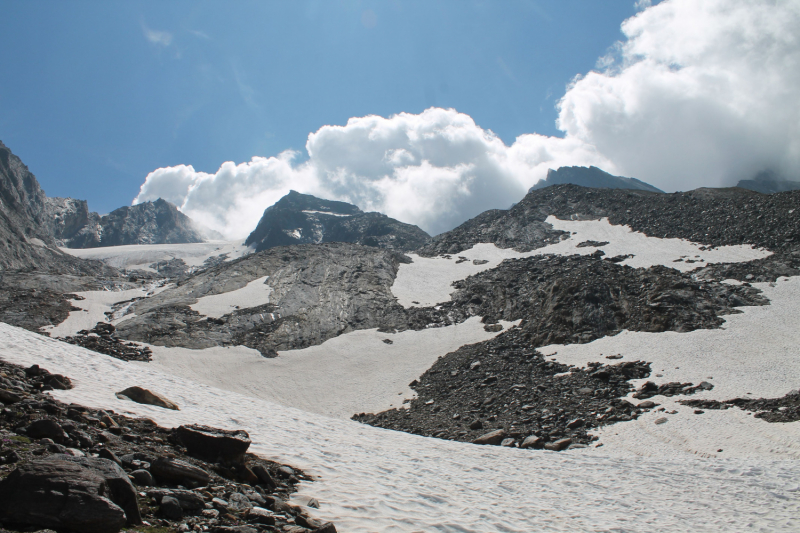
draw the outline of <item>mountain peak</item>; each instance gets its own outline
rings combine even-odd
[[[430,236],[418,227],[403,223],[376,212],[364,212],[356,206],[346,202],[327,200],[292,190],[273,205],[266,209],[257,227],[248,237],[244,244],[255,247],[259,251],[279,246],[309,243],[338,242],[347,242],[402,251],[412,251],[429,240]]]
[[[612,175],[596,167],[569,166],[571,167],[561,167],[557,170],[549,169],[545,180],[539,181],[528,192],[554,185],[571,184],[593,188],[627,189],[640,190],[663,193],[660,189],[637,179],[617,176]]]

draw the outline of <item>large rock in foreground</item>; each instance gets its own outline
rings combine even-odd
[[[35,527],[91,533],[116,533],[126,524],[133,525],[141,523],[135,490],[124,471],[112,461],[94,458],[80,458],[56,455],[20,466],[0,483],[0,520],[3,524],[21,527]]]

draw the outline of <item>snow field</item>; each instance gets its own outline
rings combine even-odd
[[[300,467],[317,478],[315,482],[302,484],[297,503],[316,497],[322,508],[310,511],[319,518],[335,520],[338,530],[352,532],[437,532],[624,531],[628,532],[715,531],[797,531],[800,526],[800,465],[795,461],[759,458],[701,459],[686,455],[666,458],[605,456],[602,449],[573,450],[561,453],[477,446],[390,431],[309,413],[200,384],[141,365],[134,365],[0,323],[0,357],[10,362],[25,365],[35,364],[73,378],[76,388],[52,393],[61,400],[151,418],[168,427],[186,423],[200,423],[229,428],[245,428],[252,436],[254,453]],[[113,393],[135,384],[160,392],[180,405],[180,412],[118,400]]]
[[[63,252],[80,258],[100,260],[113,267],[124,269],[139,269],[153,272],[149,265],[156,262],[176,258],[183,259],[188,266],[201,266],[206,259],[225,253],[229,254],[228,259],[235,259],[253,251],[238,241],[208,241],[203,243],[145,245],[131,245],[82,249],[59,248]]]
[[[800,277],[778,279],[776,283],[753,284],[772,302],[769,306],[738,307],[744,313],[724,316],[726,323],[719,329],[697,330],[686,333],[667,332],[661,333],[625,332],[585,344],[553,345],[539,348],[543,354],[561,363],[583,367],[589,362],[615,363],[638,360],[651,362],[652,374],[649,378],[631,381],[635,387],[648,380],[660,384],[670,382],[713,383],[714,389],[686,396],[648,398],[670,411],[679,411],[674,415],[651,412],[634,421],[610,426],[596,433],[608,448],[640,455],[659,456],[689,453],[704,455],[767,456],[800,458],[800,422],[784,423],[766,423],[733,406],[725,411],[707,410],[701,415],[693,414],[694,409],[677,403],[680,399],[709,399],[722,401],[737,398],[776,398],[800,388]],[[654,420],[666,416],[668,423],[655,425]],[[608,360],[607,355],[623,355],[621,360]],[[633,404],[643,401],[628,397]]]
[[[517,252],[512,249],[502,249],[493,244],[478,244],[468,250],[452,255],[452,259],[419,257],[415,254],[408,254],[414,261],[410,264],[401,264],[392,291],[399,303],[405,307],[417,306],[422,307],[449,301],[453,282],[498,266],[504,259],[519,258],[550,254],[563,255],[588,255],[599,249],[604,251],[607,257],[630,254],[635,256],[619,263],[636,268],[645,268],[660,264],[685,272],[713,263],[749,261],[769,256],[771,252],[753,248],[748,245],[726,246],[703,251],[699,244],[680,239],[666,239],[650,237],[642,233],[632,231],[628,226],[611,225],[607,218],[589,221],[576,221],[560,220],[551,215],[545,220],[556,229],[570,232],[570,238],[529,252]],[[580,243],[589,240],[610,243],[599,247],[576,247]],[[488,260],[487,264],[475,265],[471,262],[475,259]],[[456,263],[458,256],[469,258],[466,262]],[[683,262],[674,261],[685,257]],[[694,260],[687,264],[685,259]]]
[[[196,304],[191,304],[190,308],[203,315],[215,318],[219,318],[239,308],[245,309],[255,307],[269,303],[269,298],[272,288],[265,283],[269,276],[265,276],[249,282],[246,286],[239,289],[223,293],[200,297]]]
[[[414,391],[407,386],[433,365],[438,358],[464,345],[485,341],[499,334],[485,332],[478,316],[454,326],[391,334],[380,333],[375,329],[354,331],[329,340],[320,345],[299,350],[281,351],[277,358],[266,359],[257,351],[243,346],[231,347],[216,347],[200,350],[151,346],[154,361],[142,365],[157,368],[165,373],[180,376],[212,386],[315,413],[345,419],[362,412],[374,413],[403,405],[403,400],[414,398]],[[514,323],[502,322],[505,329]],[[392,344],[383,343],[384,338],[391,340]]]

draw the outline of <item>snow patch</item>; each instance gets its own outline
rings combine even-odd
[[[205,296],[198,299],[197,303],[189,305],[192,309],[203,315],[215,318],[219,318],[239,308],[243,309],[255,307],[269,303],[269,299],[272,289],[266,282],[269,276],[265,276],[250,282],[245,286],[236,290],[224,293]]]
[[[216,347],[200,350],[151,346],[154,355],[151,365],[169,373],[235,392],[316,413],[346,419],[360,412],[377,412],[402,406],[404,400],[414,398],[414,392],[407,386],[432,366],[438,358],[466,344],[481,342],[492,338],[498,334],[485,331],[479,317],[473,317],[463,323],[453,326],[388,334],[372,329],[355,331],[336,337],[316,346],[298,350],[280,351],[277,358],[264,358],[258,351],[242,346],[226,348]],[[502,322],[506,329],[515,323]]]

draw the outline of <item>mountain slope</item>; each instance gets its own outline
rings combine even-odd
[[[753,179],[745,180],[740,180],[737,184],[738,187],[766,194],[791,191],[800,189],[800,181],[795,181],[783,179],[772,172],[766,171],[758,174]]]
[[[482,242],[495,244],[501,248],[513,248],[519,251],[530,251],[568,236],[554,229],[544,221],[550,214],[562,219],[590,220],[607,217],[612,224],[629,226],[635,231],[658,238],[681,238],[708,245],[750,244],[788,253],[800,250],[800,191],[764,195],[738,188],[720,189],[703,189],[667,194],[633,190],[592,189],[569,184],[552,186],[530,192],[509,210],[488,211],[448,232],[437,236],[419,250],[420,255],[427,256],[458,253]]]
[[[57,236],[70,248],[84,248],[144,244],[168,244],[205,242],[203,236],[195,227],[191,219],[179,211],[176,206],[162,199],[130,206],[121,207],[102,217],[94,213],[88,213],[85,202],[68,199],[53,199],[52,206],[59,200],[59,206],[65,206],[53,217],[63,225],[64,230]],[[83,225],[79,227],[79,221],[85,221]]]
[[[99,262],[83,260],[66,255],[58,250],[53,235],[55,222],[51,219],[46,196],[35,177],[16,155],[0,141],[0,239],[3,244],[0,254],[0,270],[17,270],[24,269],[57,274],[100,275],[116,275],[118,271]]]
[[[325,200],[312,196],[291,191],[272,206],[266,209],[256,228],[248,237],[245,244],[249,246],[255,246],[257,252],[278,246],[311,243],[338,242],[346,242],[401,251],[412,251],[431,239],[429,235],[416,226],[403,223],[376,212],[363,212],[357,206],[343,202]]]
[[[600,188],[642,190],[662,193],[660,189],[634,178],[614,176],[594,166],[587,167],[573,166],[571,167],[561,167],[557,170],[549,169],[546,179],[535,184],[529,191],[537,190],[554,185],[573,184],[585,187]]]

